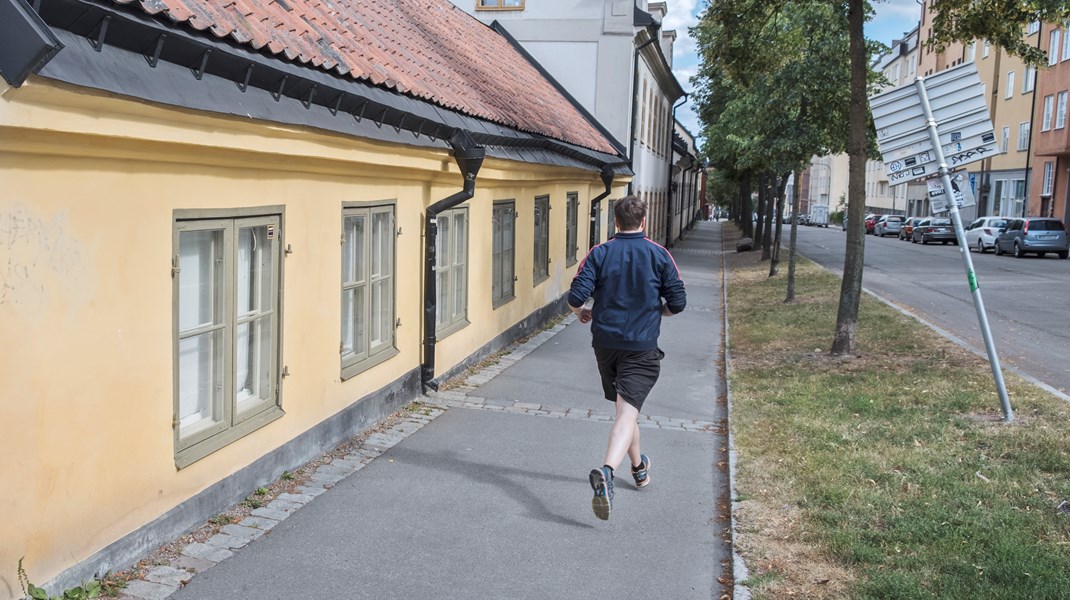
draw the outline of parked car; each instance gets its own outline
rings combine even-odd
[[[931,217],[923,220],[916,224],[912,233],[912,242],[926,244],[930,242],[941,242],[945,245],[952,242],[957,242],[953,224],[949,218]]]
[[[896,215],[883,215],[879,217],[874,226],[874,235],[882,237],[891,234],[898,234],[901,229],[904,218]]]
[[[898,237],[899,240],[911,240],[913,230],[915,226],[923,218],[919,217],[910,217],[905,220],[902,225]]]
[[[965,240],[969,249],[976,249],[978,253],[984,253],[989,249],[994,249],[996,239],[1000,229],[1007,226],[1008,221],[1005,217],[993,216],[984,216],[976,219],[965,229]]]
[[[995,250],[997,255],[1001,255],[1007,252],[1012,252],[1015,256],[1020,258],[1029,253],[1035,253],[1041,257],[1050,252],[1057,253],[1059,258],[1066,259],[1070,253],[1070,243],[1065,226],[1062,221],[1052,218],[1029,217],[1010,220],[1005,228],[1001,229],[996,239]]]
[[[865,229],[865,234],[873,234],[875,225],[879,215],[873,214],[867,214],[864,221]]]

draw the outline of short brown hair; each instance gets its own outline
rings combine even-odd
[[[617,225],[620,230],[629,231],[638,229],[641,225],[646,215],[646,205],[634,195],[629,195],[617,201],[614,207],[614,215]]]

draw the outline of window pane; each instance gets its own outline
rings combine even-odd
[[[503,253],[502,284],[502,291],[503,297],[513,297],[515,289],[515,253],[512,242],[511,231],[507,239],[508,247]]]
[[[271,247],[273,241],[267,239],[267,225],[255,227],[240,228],[238,232],[237,283],[237,298],[236,311],[239,316],[252,314],[265,309],[270,310],[272,254]]]
[[[452,264],[464,264],[466,255],[466,213],[463,211],[458,211],[454,216],[454,253],[452,259]]]
[[[343,267],[343,281],[347,283],[359,282],[364,280],[364,250],[366,242],[365,237],[365,215],[345,217],[344,234]]]
[[[437,254],[436,267],[440,269],[451,264],[449,250],[450,244],[449,244],[451,232],[449,215],[437,217],[438,230],[436,242],[436,252]]]
[[[447,270],[443,269],[439,269],[436,274],[436,290],[437,294],[436,309],[436,323],[440,326],[448,322],[448,307],[447,303],[449,296],[448,284],[449,282],[449,274]]]
[[[372,292],[373,298],[372,319],[376,324],[370,342],[371,349],[391,341],[393,327],[392,316],[392,292],[389,278],[373,283]]]
[[[364,314],[365,294],[365,286],[357,286],[356,288],[344,290],[342,294],[342,341],[343,355],[363,354],[365,350],[364,334],[365,330]]]
[[[189,231],[180,232],[179,287],[179,331],[182,332],[208,325],[219,324],[222,311],[222,285],[223,269],[222,254],[223,230],[213,231]]]
[[[370,304],[370,321],[369,340],[371,345],[374,345],[381,340],[383,331],[381,314],[384,308],[381,295],[382,287],[381,283],[376,282],[371,284]]]
[[[187,437],[220,422],[223,415],[222,397],[223,391],[223,371],[222,332],[218,330],[179,340],[179,373],[178,377],[179,411],[179,437]]]
[[[390,213],[386,212],[377,212],[372,215],[372,228],[373,232],[372,245],[371,272],[372,277],[381,277],[389,270]]]
[[[466,267],[462,265],[455,268],[454,273],[455,275],[453,289],[453,300],[450,317],[452,321],[463,317],[465,313],[465,291],[467,278],[466,277]]]
[[[269,316],[264,316],[237,326],[236,337],[235,388],[238,413],[248,409],[260,401],[269,399],[272,395],[271,376],[271,320]]]

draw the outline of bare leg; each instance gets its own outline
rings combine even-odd
[[[638,424],[636,423],[631,443],[629,446],[627,454],[630,460],[630,465],[633,466],[639,465],[641,462],[640,433]]]
[[[638,464],[640,460],[639,432],[637,422],[639,411],[618,395],[616,402],[616,413],[614,423],[610,433],[604,464],[609,466],[616,470],[627,454],[634,464]]]

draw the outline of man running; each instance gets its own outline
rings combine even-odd
[[[641,450],[637,420],[644,401],[658,378],[664,353],[657,347],[661,318],[682,312],[686,305],[686,293],[677,267],[668,251],[645,237],[646,206],[636,196],[627,196],[616,203],[614,213],[618,233],[606,243],[593,247],[578,269],[568,296],[568,304],[582,323],[591,323],[593,347],[606,399],[615,402],[615,417],[602,467],[591,471],[589,479],[594,492],[592,507],[598,519],[608,520],[612,508],[614,471],[628,454],[636,487],[641,488],[650,483],[650,460]],[[593,308],[585,308],[586,299],[594,296]]]

